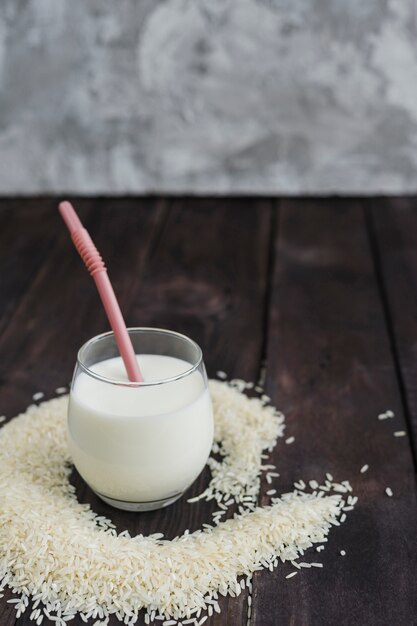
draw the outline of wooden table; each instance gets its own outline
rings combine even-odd
[[[319,555],[325,568],[308,570],[287,581],[288,565],[254,576],[252,626],[312,625],[417,625],[417,513],[415,471],[417,438],[417,201],[413,199],[321,200],[132,198],[128,199],[74,199],[79,213],[103,254],[128,324],[171,328],[191,336],[202,346],[209,375],[214,376],[217,370],[252,381],[264,378],[267,392],[287,417],[287,433],[296,437],[295,445],[278,445],[272,456],[280,471],[279,489],[286,493],[300,477],[321,480],[327,470],[340,480],[349,479],[360,502],[344,524],[331,532],[326,550]],[[31,403],[32,394],[40,390],[50,397],[71,379],[77,348],[88,338],[108,329],[95,289],[80,260],[57,213],[55,199],[0,201],[0,413],[11,417]],[[144,514],[126,514],[107,507],[75,476],[78,498],[114,520],[118,528],[145,533],[158,530],[171,537],[210,521],[210,504],[190,505],[183,499],[166,510]],[[222,601],[222,613],[207,621],[207,625],[247,625],[247,595]],[[14,626],[15,618],[6,593],[0,604],[0,626]],[[206,471],[189,492],[200,493],[209,476]],[[380,421],[376,416],[387,409],[393,409],[396,418]],[[260,503],[266,503],[267,484],[263,484]],[[30,624],[27,614],[16,622],[19,626]],[[407,437],[393,437],[398,430],[406,430]],[[392,487],[393,498],[386,496],[385,487]],[[365,462],[370,470],[359,473]]]

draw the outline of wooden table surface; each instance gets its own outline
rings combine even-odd
[[[415,472],[417,439],[417,199],[319,199],[315,200],[130,198],[126,199],[75,199],[76,207],[103,255],[128,325],[165,327],[190,335],[201,345],[210,377],[220,369],[232,376],[254,381],[264,376],[267,394],[286,415],[287,433],[296,437],[294,445],[278,444],[271,457],[281,475],[277,489],[288,492],[299,477],[321,480],[330,471],[337,480],[349,479],[360,500],[344,525],[331,531],[326,549],[320,556],[325,568],[305,570],[293,579],[284,579],[291,568],[286,564],[254,576],[251,626],[417,625],[417,513]],[[0,412],[9,418],[26,408],[37,390],[53,397],[55,388],[70,382],[78,347],[91,336],[109,329],[96,292],[57,213],[55,198],[0,201]],[[118,529],[146,533],[160,531],[171,537],[210,521],[211,504],[189,505],[184,498],[166,510],[143,514],[126,514],[106,506],[74,475],[79,499],[113,519]],[[247,626],[247,596],[243,592],[238,599],[224,599],[221,614],[210,619],[205,625]],[[0,626],[29,625],[28,613],[17,620],[7,592],[0,605]],[[205,471],[188,495],[199,493],[209,479]],[[392,408],[396,418],[380,422],[377,415]],[[266,503],[267,484],[263,484],[259,502]],[[393,437],[396,430],[406,430],[407,437]],[[387,485],[394,491],[391,499],[384,493]],[[368,473],[360,474],[363,464],[369,464]]]

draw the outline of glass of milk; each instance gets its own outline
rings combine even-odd
[[[129,332],[144,379],[141,383],[129,381],[112,332],[94,337],[85,343],[79,351],[71,388],[68,413],[68,443],[73,462],[83,479],[102,500],[115,507],[131,511],[146,511],[166,506],[177,500],[199,475],[207,461],[213,443],[213,416],[202,352],[198,345],[186,336],[167,330],[151,328],[130,328]]]

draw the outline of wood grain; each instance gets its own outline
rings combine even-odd
[[[280,493],[291,490],[294,481],[300,478],[323,481],[325,472],[331,472],[336,480],[349,479],[360,501],[343,526],[332,531],[323,553],[307,552],[303,560],[324,562],[324,568],[307,570],[288,580],[284,576],[295,568],[285,564],[272,573],[260,572],[254,579],[254,624],[261,626],[281,624],[321,626],[330,624],[361,625],[416,624],[417,611],[414,581],[417,571],[417,551],[415,537],[417,522],[415,479],[409,441],[405,438],[393,438],[393,431],[406,428],[390,345],[361,206],[358,202],[338,200],[335,207],[333,201],[302,202],[288,201],[282,207],[275,248],[276,252],[267,349],[267,392],[286,414],[288,435],[295,435],[295,444],[278,446],[272,457],[282,475],[276,485]],[[388,407],[395,411],[395,420],[378,421],[376,416]],[[394,497],[389,499],[384,492],[387,485],[393,489]],[[362,475],[359,468],[369,463],[369,471]],[[346,550],[346,557],[340,555],[340,549]],[[269,499],[264,495],[262,501],[265,505]]]
[[[9,322],[19,305],[20,300],[26,293],[32,282],[36,280],[37,273],[45,260],[54,241],[52,224],[55,216],[51,210],[51,200],[40,199],[37,208],[33,201],[24,200],[14,201],[0,200],[0,218],[2,227],[0,229],[0,289],[1,293],[0,306],[0,334]]]
[[[417,274],[417,201],[411,197],[400,199],[375,199],[368,205],[368,224],[377,265],[381,291],[383,295],[387,321],[391,335],[391,348],[397,369],[404,401],[409,418],[414,451],[414,459],[416,459],[417,441]]]

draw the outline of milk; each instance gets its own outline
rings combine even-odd
[[[68,444],[73,461],[82,477],[98,495],[116,500],[135,503],[161,500],[179,495],[189,487],[204,467],[211,449],[213,437],[213,421],[211,403],[205,378],[200,371],[195,371],[179,379],[158,385],[131,387],[104,382],[82,372],[75,378],[70,396],[68,419]],[[178,376],[192,368],[187,361],[172,357],[143,353],[138,360],[146,383]],[[99,375],[114,381],[126,382],[127,378],[121,357],[115,357],[93,365],[89,369]]]

